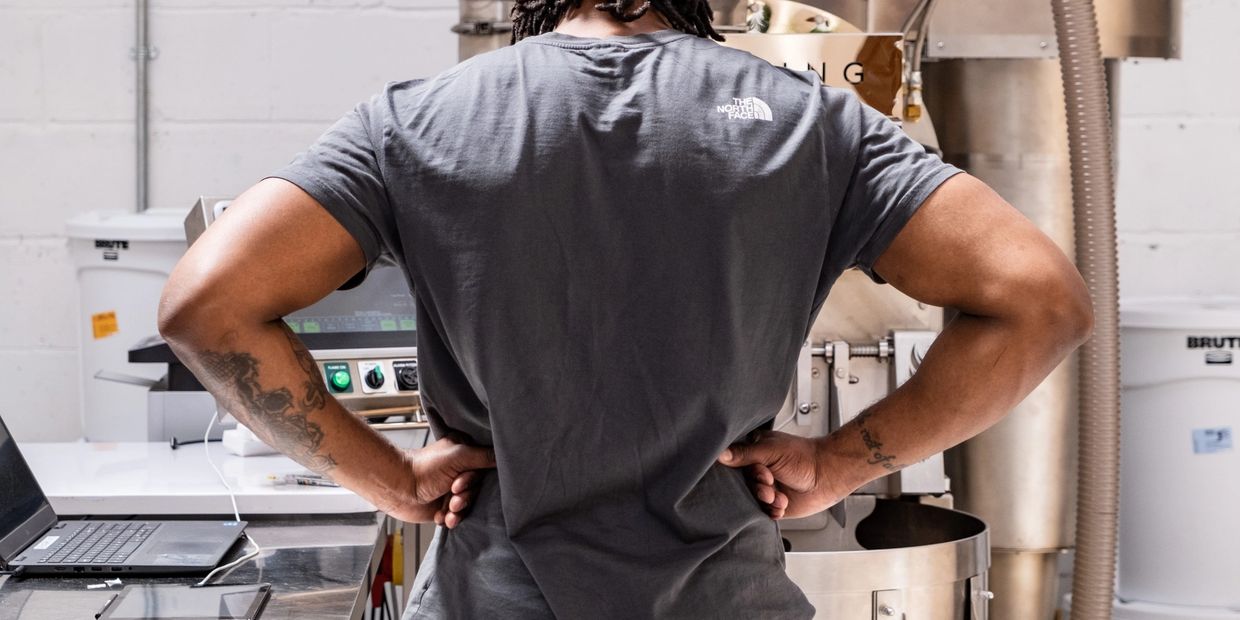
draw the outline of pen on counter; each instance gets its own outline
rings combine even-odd
[[[276,485],[293,485],[310,486],[333,487],[340,487],[338,484],[326,477],[317,474],[308,473],[304,474],[286,474],[282,475],[270,474],[267,477],[268,481]]]
[[[294,484],[309,486],[338,487],[340,486],[333,481],[324,477],[318,476],[310,476],[292,475]]]
[[[119,593],[112,596],[102,608],[100,611],[93,615],[96,620],[102,617],[105,612],[107,612],[108,608],[114,603],[119,596]]]

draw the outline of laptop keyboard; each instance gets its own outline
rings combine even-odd
[[[38,563],[57,564],[122,564],[158,528],[159,524],[140,522],[89,522],[70,536],[58,540],[47,549],[48,553]]]

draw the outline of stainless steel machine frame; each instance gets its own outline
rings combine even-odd
[[[786,556],[787,572],[805,593],[821,618],[852,618],[924,620],[987,620],[991,597],[985,568],[989,561],[989,534],[983,521],[960,512],[922,504],[855,495],[846,500],[848,511],[864,518],[847,523],[845,538],[833,537],[830,530],[795,531],[783,533],[790,549]]]

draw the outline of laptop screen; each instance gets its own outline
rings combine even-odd
[[[0,540],[8,535],[33,516],[46,504],[47,500],[2,419],[0,419]]]

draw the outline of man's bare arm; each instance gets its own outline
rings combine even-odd
[[[306,193],[286,181],[272,179],[261,182],[238,198],[189,250],[171,275],[160,304],[160,330],[179,357],[226,409],[271,445],[308,468],[328,475],[395,517],[410,521],[445,519],[453,526],[461,517],[432,502],[452,490],[459,491],[455,504],[462,509],[469,499],[470,470],[493,466],[491,451],[443,440],[415,456],[402,452],[349,412],[327,392],[314,359],[281,318],[322,298],[364,267],[362,251],[353,237]]]
[[[944,183],[917,212],[874,266],[876,272],[898,289],[920,301],[960,311],[939,336],[911,380],[830,436],[811,440],[770,432],[755,443],[733,446],[721,460],[725,465],[751,467],[754,491],[774,516],[804,516],[824,509],[866,483],[956,445],[994,424],[1024,398],[1073,350],[1087,338],[1092,328],[1092,312],[1085,284],[1067,257],[1037,228],[979,180],[960,174]]]

